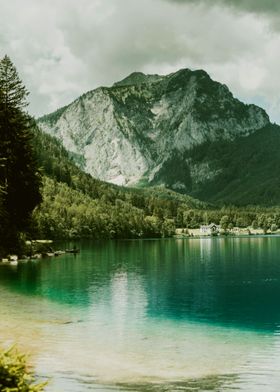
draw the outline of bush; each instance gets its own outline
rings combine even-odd
[[[46,383],[34,384],[35,378],[33,372],[29,370],[26,361],[26,356],[21,354],[13,347],[8,350],[0,353],[0,392],[40,392],[44,390]]]

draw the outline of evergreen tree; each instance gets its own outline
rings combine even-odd
[[[0,62],[0,173],[0,186],[4,191],[2,198],[2,205],[6,214],[7,218],[1,225],[1,241],[4,240],[8,251],[13,249],[17,242],[18,233],[27,229],[31,214],[36,205],[41,201],[40,188],[40,178],[31,142],[32,140],[32,133],[31,129],[32,123],[31,119],[24,110],[27,105],[27,97],[28,93],[21,81],[14,66],[7,55]]]
[[[1,93],[5,111],[20,111],[24,109],[28,105],[27,100],[28,92],[26,88],[23,84],[18,75],[15,67],[7,55],[0,61],[0,79]]]

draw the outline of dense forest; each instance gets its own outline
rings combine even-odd
[[[279,205],[280,199],[280,157],[279,153],[280,139],[280,127],[277,125],[269,124],[265,128],[261,129],[246,137],[240,137],[231,142],[227,141],[220,141],[213,143],[205,143],[196,147],[189,152],[189,156],[195,164],[208,162],[212,171],[219,173],[214,179],[209,180],[202,186],[199,184],[193,185],[192,194],[200,199],[210,201],[214,203],[233,203],[240,206],[248,204],[248,201],[255,205],[272,206]]]
[[[188,196],[181,195],[163,188],[138,189],[119,187],[93,178],[79,169],[74,163],[73,159],[58,140],[42,132],[38,127],[34,126],[34,147],[44,176],[43,195],[43,201],[33,214],[35,226],[38,235],[42,237],[46,236],[50,238],[78,238],[82,237],[101,238],[133,238],[169,236],[173,234],[178,223],[177,215],[182,215],[184,211],[192,209],[206,210],[210,206]]]
[[[79,169],[74,163],[74,158],[65,150],[60,141],[42,132],[39,128],[34,126],[34,145],[44,178],[43,197],[43,203],[35,210],[34,214],[38,235],[42,237],[59,238],[79,238],[83,237],[98,238],[132,238],[169,236],[174,234],[176,227],[185,228],[197,228],[201,225],[213,222],[222,224],[225,229],[236,226],[245,227],[262,228],[265,232],[271,229],[276,230],[280,225],[280,207],[265,208],[255,205],[245,207],[227,206],[215,206],[161,187],[135,189],[116,186],[93,178]]]

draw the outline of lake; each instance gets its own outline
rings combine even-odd
[[[58,257],[29,262],[16,266],[0,265],[0,294],[1,298],[0,339],[7,345],[17,342],[20,348],[29,351],[38,375],[51,378],[47,391],[83,392],[90,391],[236,391],[256,392],[278,391],[280,387],[280,236],[255,237],[87,242],[75,243],[81,250],[79,255],[66,254]],[[59,244],[57,248],[71,247],[74,243]]]

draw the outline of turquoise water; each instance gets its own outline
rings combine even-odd
[[[51,377],[48,391],[84,392],[89,390],[104,391],[278,391],[280,387],[280,237],[250,237],[246,238],[217,238],[211,239],[84,242],[77,244],[82,252],[76,256],[68,254],[59,257],[21,264],[16,267],[0,265],[0,291],[1,299],[0,340],[7,345],[17,342],[21,348],[30,352],[38,374],[42,377]],[[60,248],[73,246],[69,244],[59,244]]]

